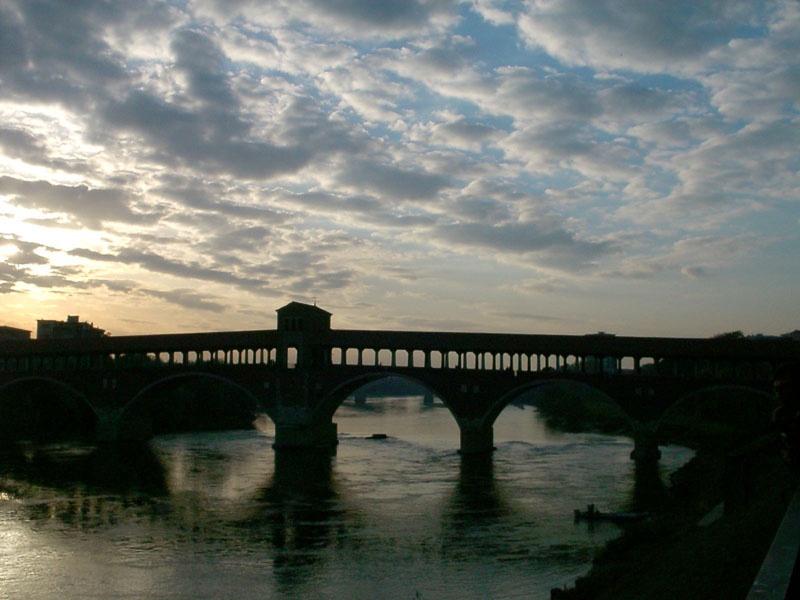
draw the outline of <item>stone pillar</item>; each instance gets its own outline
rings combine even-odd
[[[109,410],[100,415],[96,424],[95,435],[95,441],[102,442],[144,441],[153,436],[153,428],[151,420],[141,415],[126,415],[120,410]]]
[[[460,454],[471,454],[490,453],[495,449],[493,443],[493,428],[491,425],[487,426],[481,424],[480,421],[461,422],[459,423],[460,433]]]
[[[279,449],[329,449],[335,447],[338,443],[338,437],[337,424],[333,422],[314,422],[308,423],[292,422],[276,423],[275,430],[275,441],[272,448]]]
[[[661,457],[661,453],[659,449],[656,434],[656,430],[657,424],[653,422],[645,423],[637,423],[634,424],[633,432],[634,448],[629,457],[636,461],[653,462],[658,461]]]

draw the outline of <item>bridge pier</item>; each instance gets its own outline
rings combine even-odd
[[[657,462],[661,457],[661,453],[659,449],[655,430],[657,425],[654,423],[635,423],[633,431],[634,448],[629,457],[638,462]]]
[[[460,446],[459,453],[463,455],[474,454],[491,453],[495,448],[493,442],[493,425],[486,426],[479,422],[470,421],[468,422],[459,422],[460,434]]]
[[[123,442],[148,440],[153,434],[153,425],[151,420],[143,416],[126,416],[123,420],[123,414],[119,411],[113,410],[99,415],[95,431],[95,441],[100,442]]]
[[[272,448],[279,449],[309,449],[334,448],[338,443],[338,433],[337,424],[333,422],[312,422],[308,423],[298,422],[289,422],[285,423],[276,423],[275,430],[275,440]]]

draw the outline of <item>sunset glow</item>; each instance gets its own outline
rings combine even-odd
[[[0,7],[0,324],[34,330],[36,318],[61,319],[73,313],[115,334],[272,328],[276,309],[291,300],[318,303],[334,314],[334,327],[559,333],[608,331],[631,335],[704,336],[726,331],[778,334],[797,329],[800,297],[800,3],[794,0],[672,3],[625,0],[418,0],[382,2],[305,0],[227,3],[220,0],[91,2],[9,0]]]

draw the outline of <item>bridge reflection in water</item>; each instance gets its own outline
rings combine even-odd
[[[318,307],[294,302],[278,309],[278,326],[275,330],[110,337],[96,339],[7,341],[0,350],[0,407],[12,412],[15,399],[31,386],[50,386],[91,410],[97,440],[146,439],[153,431],[151,418],[136,407],[159,387],[190,379],[225,383],[248,399],[251,412],[264,410],[275,423],[275,447],[329,447],[337,443],[337,428],[332,416],[344,400],[366,384],[391,377],[401,377],[422,386],[445,402],[460,430],[460,453],[488,453],[494,446],[493,423],[503,409],[522,394],[553,381],[569,380],[602,392],[622,407],[634,425],[635,457],[652,460],[658,457],[655,423],[675,402],[705,389],[723,387],[744,389],[768,399],[772,369],[782,361],[800,358],[800,345],[788,340],[746,340],[624,337],[603,334],[582,336],[351,330],[331,329],[329,313]]]

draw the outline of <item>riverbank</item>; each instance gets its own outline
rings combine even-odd
[[[680,599],[727,600],[745,598],[761,565],[798,480],[781,461],[777,436],[767,435],[749,444],[735,448],[707,445],[699,448],[695,457],[672,475],[666,499],[662,507],[652,519],[628,527],[620,537],[610,542],[595,557],[591,571],[567,590],[555,590],[551,597],[560,600],[667,600]]]

